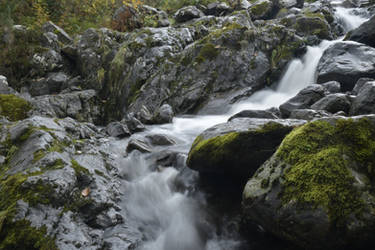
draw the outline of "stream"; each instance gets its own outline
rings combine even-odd
[[[245,249],[263,249],[253,247],[249,244],[250,238],[246,241],[241,238],[237,226],[238,218],[230,215],[215,215],[207,200],[208,194],[198,189],[198,174],[185,166],[186,156],[194,140],[201,132],[210,127],[227,121],[230,116],[246,109],[266,109],[278,106],[297,94],[302,89],[315,82],[317,65],[325,50],[331,45],[343,39],[339,39],[335,41],[324,41],[314,47],[308,47],[306,53],[302,58],[291,61],[281,80],[276,84],[276,88],[259,91],[247,99],[233,105],[227,113],[219,115],[207,115],[175,117],[172,124],[148,126],[145,132],[133,135],[132,138],[142,137],[146,135],[163,134],[173,139],[177,143],[171,146],[156,148],[156,153],[144,154],[134,151],[125,158],[122,157],[120,151],[126,148],[129,139],[112,142],[108,147],[118,148],[119,161],[123,167],[123,195],[121,205],[126,212],[127,224],[139,230],[131,233],[126,225],[119,225],[106,232],[107,237],[124,234],[128,237],[132,233],[138,238],[140,234],[143,242],[135,249],[144,250],[212,250]],[[346,32],[357,27],[367,19],[357,15],[355,9],[347,9],[340,6],[343,1],[334,1],[336,17],[342,23]],[[180,152],[176,157],[177,164],[173,167],[165,167],[155,166],[155,156],[166,151]],[[125,249],[125,246],[114,246],[114,249]]]

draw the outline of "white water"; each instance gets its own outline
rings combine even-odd
[[[122,205],[128,213],[126,217],[131,225],[137,227],[143,236],[143,244],[136,249],[143,250],[220,250],[237,249],[243,244],[235,232],[226,231],[219,233],[216,227],[210,221],[210,217],[206,212],[206,199],[201,192],[194,192],[194,184],[197,178],[197,174],[188,171],[178,170],[174,168],[160,168],[156,171],[151,169],[152,160],[147,155],[134,152],[123,161],[123,175],[126,179],[124,186],[124,200]],[[173,123],[160,126],[150,126],[145,134],[167,134],[176,140],[176,145],[170,147],[171,150],[187,153],[195,137],[204,130],[219,123],[226,122],[230,116],[245,109],[266,109],[278,106],[292,97],[305,87],[315,82],[317,65],[325,49],[336,41],[323,41],[318,47],[308,47],[307,52],[303,58],[293,60],[288,67],[276,90],[263,90],[256,93],[245,101],[234,105],[228,113],[222,115],[208,116],[179,117],[174,119]],[[358,21],[351,13],[337,8],[337,16],[346,22],[349,28],[357,26],[365,20]],[[185,158],[181,156],[180,167],[184,167]],[[224,222],[221,226],[225,227],[229,225]],[[186,188],[179,188],[181,185]],[[124,249],[120,247],[115,249]]]

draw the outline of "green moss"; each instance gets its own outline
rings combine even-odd
[[[276,155],[287,163],[292,166],[286,169],[285,177],[284,189],[282,199],[286,203],[292,200],[298,201],[299,205],[304,206],[322,207],[326,210],[333,221],[339,223],[350,214],[360,214],[362,208],[363,202],[360,198],[359,192],[353,185],[354,179],[348,167],[349,166],[353,167],[353,163],[359,164],[356,170],[365,174],[373,180],[375,176],[372,171],[375,165],[375,129],[369,120],[365,119],[354,121],[350,119],[346,120],[337,120],[336,126],[324,121],[316,121],[303,126],[290,133],[285,139],[278,150]]]
[[[74,169],[77,176],[86,175],[90,175],[90,174],[89,170],[80,165],[76,160],[72,159],[71,162],[72,168]]]
[[[262,2],[260,3],[255,5],[250,8],[251,13],[256,16],[260,16],[264,15],[269,8],[269,3],[267,2]]]
[[[210,43],[206,43],[200,50],[200,51],[198,55],[195,60],[199,63],[203,63],[206,59],[212,60],[216,58],[218,56],[219,52],[219,50],[214,44]]]
[[[13,95],[0,94],[0,115],[2,115],[6,117],[10,120],[12,121],[16,121],[21,120],[27,118],[27,113],[30,111],[31,107],[30,103],[28,102],[24,99],[17,96]]]
[[[34,152],[34,156],[33,163],[35,163],[42,159],[46,154],[44,150],[39,150]]]
[[[97,77],[100,83],[104,81],[105,76],[105,72],[104,68],[100,68],[97,72]]]

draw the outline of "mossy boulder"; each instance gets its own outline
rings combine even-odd
[[[264,162],[273,154],[285,136],[296,126],[303,124],[304,122],[297,120],[278,120],[250,118],[238,118],[226,123],[217,125],[205,131],[197,137],[192,146],[187,161],[187,165],[191,168],[205,174],[210,174],[229,175],[242,178],[242,179],[250,177],[257,169]]]
[[[271,19],[277,14],[279,10],[279,7],[276,3],[275,5],[275,1],[267,0],[256,1],[250,8],[249,11],[251,15],[253,20],[257,20],[260,19],[264,20]]]
[[[368,243],[373,243],[373,232],[375,228],[375,197],[373,193],[375,158],[375,115],[349,118],[328,118],[315,121],[295,129],[286,137],[274,155],[250,179],[246,185],[243,194],[243,202],[244,220],[258,223],[266,230],[305,249],[333,249],[345,247],[361,247]]]
[[[0,115],[4,116],[11,121],[15,121],[24,119],[27,117],[27,113],[31,110],[32,107],[30,103],[24,99],[15,95],[11,94],[0,94]]]

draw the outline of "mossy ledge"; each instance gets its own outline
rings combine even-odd
[[[276,156],[291,166],[285,169],[283,186],[282,199],[284,204],[292,201],[296,201],[300,207],[319,207],[325,209],[330,218],[337,227],[350,215],[360,216],[364,207],[364,202],[361,198],[360,191],[353,185],[355,180],[351,170],[355,166],[355,171],[365,175],[372,181],[374,180],[375,154],[375,128],[372,122],[366,118],[357,120],[349,119],[341,119],[336,121],[334,125],[326,121],[316,121],[308,124],[296,129],[286,137],[276,153]]]

